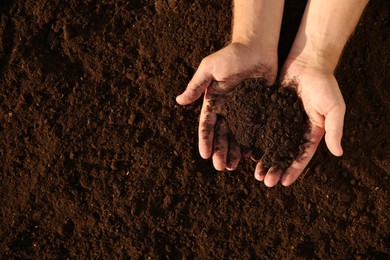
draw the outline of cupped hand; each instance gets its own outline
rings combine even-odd
[[[177,103],[184,105],[190,104],[196,100],[204,93],[204,99],[201,111],[199,123],[199,151],[201,156],[205,159],[212,157],[214,167],[218,170],[234,170],[237,166],[241,157],[240,149],[237,143],[234,139],[230,138],[228,126],[224,117],[224,113],[223,108],[226,101],[227,94],[233,90],[240,82],[247,78],[264,78],[269,84],[273,84],[275,80],[277,72],[277,55],[270,53],[264,53],[254,44],[231,43],[230,45],[210,55],[203,59],[199,67],[183,93],[176,98]]]
[[[309,118],[310,124],[310,131],[306,137],[307,141],[303,155],[297,158],[287,170],[283,173],[272,168],[266,173],[261,171],[261,162],[258,163],[255,172],[255,178],[261,181],[264,181],[265,185],[271,187],[276,185],[279,181],[285,186],[292,184],[299,176],[311,160],[325,132],[325,141],[328,148],[331,153],[336,156],[340,156],[344,153],[341,144],[343,132],[344,117],[346,107],[337,82],[333,74],[333,71],[312,67],[294,61],[292,62],[286,62],[281,75],[281,81],[283,86],[291,86],[295,87],[299,97],[301,98],[304,108]]]

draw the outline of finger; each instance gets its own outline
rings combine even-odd
[[[202,158],[207,159],[211,157],[212,153],[214,134],[214,128],[217,121],[217,115],[215,111],[212,106],[211,102],[206,93],[205,94],[200,116],[198,133],[199,137],[199,151]],[[206,92],[207,93],[207,89]]]
[[[312,158],[316,151],[324,132],[322,128],[316,126],[312,126],[311,132],[309,135],[308,142],[305,144],[304,153],[292,163],[290,167],[285,171],[281,178],[282,185],[287,186],[291,185],[299,176],[308,164]]]
[[[224,105],[226,101],[226,95],[220,94],[215,93],[215,89],[213,86],[217,84],[213,81],[210,86],[206,89],[203,102],[202,107],[199,124],[199,150],[202,158],[207,159],[212,155],[212,151],[214,135],[214,129],[217,122],[217,115],[222,114]]]
[[[217,120],[215,131],[214,141],[213,154],[213,164],[215,169],[219,171],[225,170],[227,161],[228,145],[228,129],[226,121],[221,117],[220,116]]]
[[[264,180],[264,184],[268,187],[274,187],[279,181],[282,175],[282,171],[277,169],[273,167],[271,167],[268,171],[266,175]]]
[[[186,105],[191,103],[198,99],[202,94],[206,88],[210,85],[213,79],[212,75],[207,71],[205,63],[201,63],[201,64],[191,80],[187,86],[186,90],[180,95],[176,97],[177,104],[178,103],[182,105]]]
[[[236,140],[233,139],[235,138],[230,138],[229,142],[229,146],[228,151],[226,168],[227,170],[232,171],[236,169],[238,165],[241,158],[241,154],[240,147]]]
[[[325,141],[328,148],[332,154],[336,156],[340,156],[343,154],[343,150],[341,145],[341,141],[343,133],[344,118],[345,112],[345,105],[341,106],[334,109],[326,115],[325,120]]]
[[[266,173],[263,170],[263,165],[261,161],[259,161],[256,166],[254,175],[256,180],[260,181],[264,181],[265,175],[266,177]]]

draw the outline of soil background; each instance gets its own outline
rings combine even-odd
[[[214,258],[357,258],[386,259],[390,255],[389,192],[390,158],[390,94],[389,88],[390,4],[386,1],[371,1],[346,47],[336,73],[347,107],[343,145],[345,154],[340,158],[333,157],[322,142],[314,158],[296,183],[289,187],[267,188],[253,178],[254,162],[244,161],[235,172],[215,172],[210,161],[202,160],[197,151],[197,124],[201,101],[186,107],[175,105],[175,96],[183,90],[203,57],[225,46],[230,37],[231,17],[231,1],[167,0],[97,1],[2,0],[0,7],[0,258],[34,259],[47,258],[191,258],[209,259]],[[306,1],[287,1],[279,49],[281,65],[288,52],[301,18]]]

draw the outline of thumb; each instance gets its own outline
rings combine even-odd
[[[341,146],[341,141],[343,133],[344,118],[345,112],[345,105],[344,102],[342,106],[338,106],[333,109],[326,115],[325,122],[325,141],[328,148],[331,153],[336,156],[340,156],[343,154],[343,150]]]
[[[212,75],[205,71],[204,67],[200,66],[191,80],[187,86],[186,90],[180,95],[176,97],[176,102],[182,105],[186,105],[191,103],[198,99],[202,94],[207,87],[211,84],[213,78]]]

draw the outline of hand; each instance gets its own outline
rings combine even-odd
[[[230,92],[242,81],[247,78],[256,77],[262,77],[270,84],[274,83],[277,71],[277,54],[263,53],[256,44],[251,44],[231,43],[231,44],[217,52],[203,59],[198,69],[184,92],[176,98],[177,102],[182,105],[190,104],[196,100],[205,92],[199,123],[199,151],[201,156],[205,159],[212,157],[214,167],[218,170],[234,170],[237,166],[241,156],[239,145],[229,137],[229,129],[224,118],[224,114],[223,107],[226,101],[226,95]]]
[[[255,172],[255,178],[261,181],[264,181],[265,185],[271,187],[277,184],[280,179],[282,185],[287,186],[291,184],[296,180],[312,158],[324,134],[327,147],[334,156],[341,156],[343,153],[341,143],[345,110],[345,104],[337,82],[332,71],[315,67],[311,67],[306,64],[293,60],[295,61],[287,61],[282,71],[281,80],[283,86],[292,86],[296,87],[297,92],[303,103],[304,108],[310,120],[310,131],[307,135],[308,144],[307,142],[303,155],[296,159],[288,169],[283,173],[275,171],[272,167],[267,173],[261,173],[261,161],[257,166]]]

